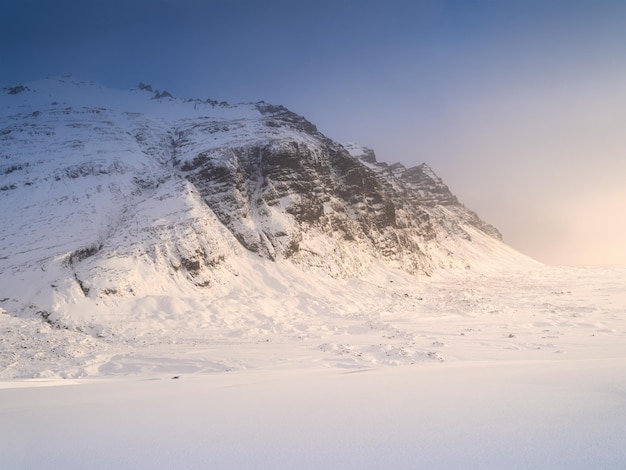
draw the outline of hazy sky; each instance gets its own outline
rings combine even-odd
[[[181,97],[210,98],[235,102],[263,100],[286,106],[314,122],[323,133],[341,142],[355,141],[375,149],[379,160],[414,165],[426,161],[444,180],[463,202],[501,230],[507,243],[542,261],[555,264],[626,264],[626,1],[588,0],[310,0],[176,0],[49,0],[1,0],[0,31],[0,84],[4,86],[64,73],[126,90],[142,81]]]

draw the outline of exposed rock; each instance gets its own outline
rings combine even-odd
[[[250,254],[269,260],[286,260],[305,270],[315,270],[334,277],[361,276],[377,261],[413,273],[430,274],[441,268],[467,268],[483,248],[472,244],[475,234],[499,244],[500,233],[463,206],[426,164],[411,168],[377,161],[374,151],[351,144],[343,146],[322,135],[313,124],[284,107],[263,103],[232,105],[211,100],[181,100],[142,84],[126,94],[70,79],[51,79],[23,87],[30,93],[0,94],[0,159],[0,199],[4,209],[0,223],[0,295],[29,313],[52,312],[60,325],[64,311],[84,302],[114,302],[118,299],[162,294],[170,289],[196,289],[217,286],[236,270],[237,260]]]

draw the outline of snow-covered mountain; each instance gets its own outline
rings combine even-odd
[[[262,103],[235,105],[208,100],[180,100],[143,84],[130,91],[116,91],[62,77],[0,90],[0,468],[207,468],[250,468],[327,468],[406,468],[423,467],[625,468],[626,381],[626,270],[544,267],[506,246],[497,231],[464,207],[426,164],[412,168],[379,162],[371,149],[329,141],[310,122],[282,107]]]
[[[343,146],[322,135],[313,124],[285,108],[264,103],[230,105],[212,100],[181,100],[142,84],[130,91],[113,90],[68,78],[53,78],[0,90],[0,310],[16,317],[39,318],[56,327],[81,328],[101,334],[108,314],[139,322],[144,316],[176,311],[175,304],[186,313],[202,310],[189,299],[212,298],[235,286],[269,292],[285,291],[285,283],[270,282],[267,273],[280,267],[310,280],[362,278],[375,269],[397,269],[413,275],[430,275],[438,270],[462,270],[532,262],[502,243],[499,232],[463,206],[426,164],[413,168],[377,162],[373,151],[350,144]]]

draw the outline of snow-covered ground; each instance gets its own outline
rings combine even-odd
[[[262,291],[251,278],[225,289],[211,301],[216,318],[204,314],[181,322],[183,314],[174,304],[158,307],[169,315],[145,317],[140,333],[137,324],[110,319],[111,330],[94,339],[75,331],[53,329],[43,322],[0,314],[1,340],[4,378],[0,385],[0,468],[9,468],[491,468],[626,468],[626,287],[626,269],[533,268],[508,272],[441,272],[432,278],[414,277],[381,268],[362,280],[310,280],[287,265],[266,263]]]
[[[209,157],[228,168],[230,147],[269,145],[307,147],[304,157],[315,159],[328,142],[300,117],[288,113],[279,124],[264,104],[231,106],[210,101],[182,101],[144,90],[120,92],[68,79],[52,79],[0,92],[0,161],[0,469],[341,468],[626,468],[626,269],[546,268],[500,242],[495,231],[464,208],[426,165],[413,170],[424,177],[413,180],[413,197],[428,203],[409,213],[432,220],[391,258],[374,253],[373,236],[352,238],[297,222],[285,207],[303,194],[288,190],[271,207],[255,192],[211,207],[213,192],[200,193],[189,171]],[[231,203],[240,223],[266,235],[299,230],[298,257],[265,256],[240,244],[244,230],[217,216]],[[388,186],[401,188],[399,166],[375,165],[370,154],[362,162]],[[328,214],[358,214],[328,183]],[[402,255],[418,254],[408,266]],[[289,172],[279,182],[301,177]],[[347,159],[350,168],[359,169],[359,162]]]

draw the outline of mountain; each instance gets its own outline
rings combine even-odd
[[[277,269],[308,279],[313,289],[327,281],[366,277],[375,270],[401,271],[417,277],[443,270],[474,270],[532,262],[503,243],[497,230],[464,206],[426,164],[412,168],[378,162],[373,151],[353,144],[342,145],[322,135],[311,122],[283,107],[260,102],[234,105],[209,99],[182,100],[144,84],[127,92],[63,77],[3,88],[0,92],[0,311],[15,317],[43,319],[51,327],[75,329],[104,336],[110,316],[140,322],[142,318],[186,312],[186,319],[208,316],[195,300],[215,299],[237,288],[269,297],[289,291],[289,275],[278,282]],[[237,309],[232,306],[221,310],[223,316]]]

